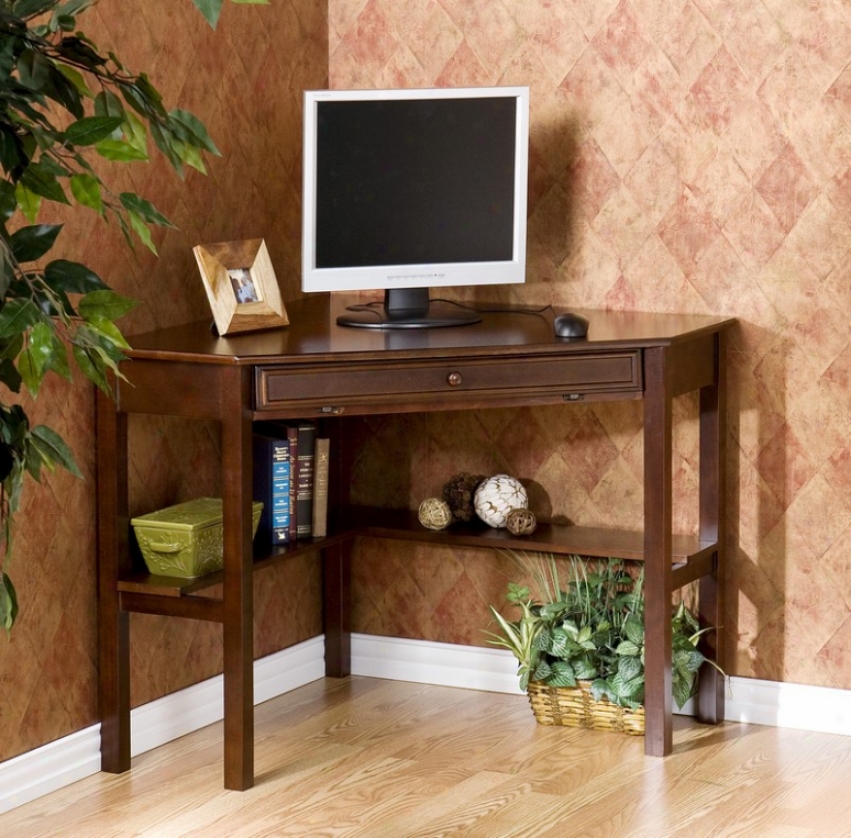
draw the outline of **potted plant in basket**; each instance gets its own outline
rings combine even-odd
[[[538,590],[534,598],[528,586],[510,582],[506,599],[520,609],[519,619],[510,622],[491,605],[491,611],[499,627],[499,633],[489,632],[492,643],[509,649],[517,659],[521,688],[527,691],[538,722],[619,730],[639,735],[644,733],[644,619],[643,570],[633,578],[621,560],[611,559],[593,564],[571,556],[567,584],[561,584],[558,561],[551,555],[531,555],[510,553]],[[696,692],[698,671],[705,662],[714,665],[696,646],[703,631],[689,608],[681,601],[672,615],[673,649],[672,674],[674,699],[680,708]]]

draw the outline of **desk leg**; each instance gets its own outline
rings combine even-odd
[[[113,400],[97,389],[96,417],[97,473],[98,611],[99,661],[98,686],[99,712],[101,723],[101,766],[103,771],[117,774],[129,770],[131,758],[129,643],[129,614],[121,611],[117,583],[129,563],[128,543],[127,442],[127,416],[118,412]]]
[[[254,783],[253,637],[253,561],[250,505],[252,493],[252,420],[247,407],[250,403],[250,368],[234,367],[222,371],[222,467],[224,531],[223,634],[224,676],[224,787],[240,791],[250,789]]]
[[[718,336],[717,355],[717,381],[714,386],[703,388],[700,392],[700,539],[717,542],[718,547],[713,574],[701,579],[699,585],[699,618],[702,626],[715,626],[715,632],[703,636],[701,650],[723,669],[726,645],[724,628],[725,612],[725,533],[726,398],[726,379],[724,334]],[[700,674],[698,702],[698,719],[704,723],[717,724],[725,719],[724,677],[713,667],[705,665]]]
[[[345,677],[351,673],[351,640],[350,617],[351,593],[351,555],[353,548],[353,539],[348,539],[342,543],[322,550],[323,564],[323,619],[324,623],[326,676],[331,677]]]
[[[645,751],[648,755],[663,756],[672,751],[672,629],[671,622],[672,564],[672,399],[665,348],[653,348],[645,351],[644,448],[644,492],[645,616],[646,647],[645,652]]]

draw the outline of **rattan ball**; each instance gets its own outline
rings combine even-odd
[[[537,524],[536,516],[531,510],[519,508],[511,510],[506,517],[506,529],[513,535],[521,536],[530,534],[535,531]]]
[[[428,498],[421,503],[418,510],[418,515],[420,523],[427,528],[433,530],[441,530],[447,527],[450,523],[452,519],[452,514],[448,504],[438,498]]]

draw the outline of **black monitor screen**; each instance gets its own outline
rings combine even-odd
[[[517,103],[514,97],[319,102],[317,114],[316,268],[330,268],[433,263],[510,261],[513,257],[516,118]]]

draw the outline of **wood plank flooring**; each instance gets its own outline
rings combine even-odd
[[[163,838],[244,838],[354,836],[363,838],[693,838],[728,835],[749,838],[840,838],[851,835],[851,819],[845,806],[851,781],[851,738],[729,723],[713,728],[676,716],[674,753],[663,760],[644,756],[642,738],[537,725],[525,697],[355,677],[318,681],[256,708],[256,787],[243,793],[222,790],[222,724],[216,724],[134,759],[132,770],[124,775],[98,774],[0,817],[0,836],[7,838],[121,838],[132,836]]]

